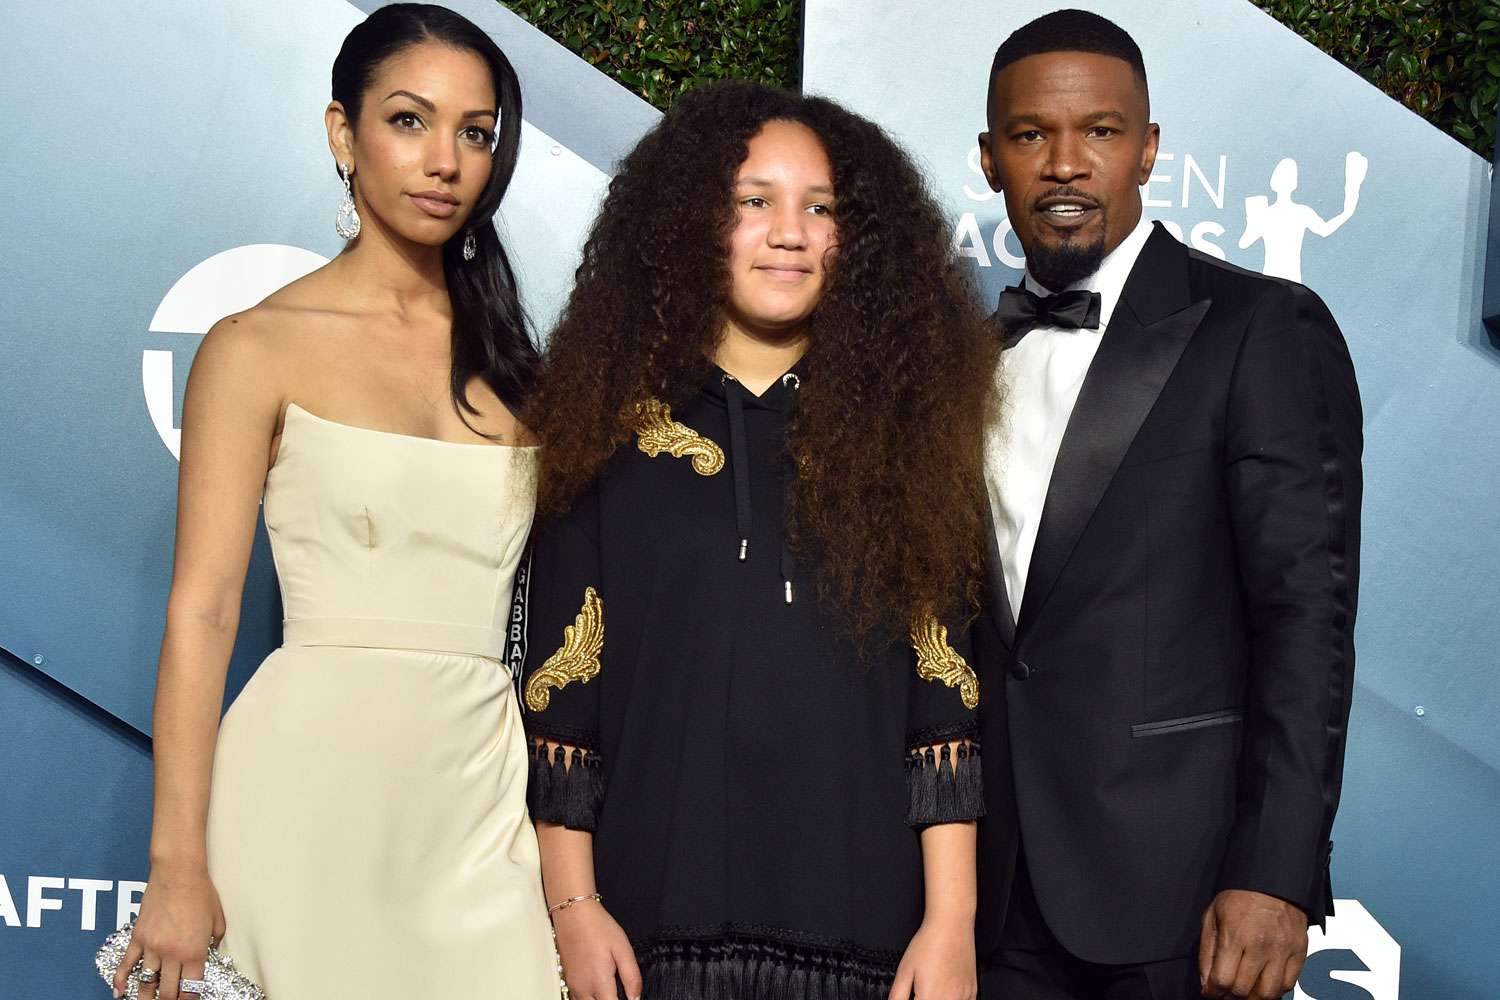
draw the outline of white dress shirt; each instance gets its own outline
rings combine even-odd
[[[997,544],[1012,612],[1019,616],[1037,532],[1060,444],[1083,383],[1134,264],[1152,229],[1151,223],[1143,218],[1129,235],[1103,259],[1097,271],[1065,288],[1099,292],[1100,296],[1100,328],[1095,330],[1037,326],[1002,356],[997,374],[1007,403],[1001,419],[986,437],[986,478]],[[1029,291],[1042,296],[1052,294],[1035,280],[1028,269],[1023,282]]]

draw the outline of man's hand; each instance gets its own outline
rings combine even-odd
[[[1231,889],[1220,892],[1204,914],[1200,941],[1199,966],[1202,996],[1209,998],[1255,998],[1259,1000],[1279,1000],[1296,982],[1307,955],[1307,916],[1299,907],[1272,896],[1252,891]]]

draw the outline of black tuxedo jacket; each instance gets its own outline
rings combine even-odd
[[[1132,270],[1083,385],[1057,457],[1016,622],[991,536],[989,598],[975,641],[987,692],[982,723],[988,817],[980,826],[980,954],[998,945],[1020,841],[1043,915],[1060,943],[1077,957],[1102,964],[1153,961],[1195,952],[1203,910],[1222,888],[1251,889],[1292,901],[1320,922],[1330,906],[1327,872],[1353,680],[1361,485],[1361,409],[1351,360],[1338,327],[1322,301],[1305,287],[1240,269],[1186,248],[1158,225]]]

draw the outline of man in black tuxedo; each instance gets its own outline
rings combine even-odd
[[[1139,187],[1150,175],[1158,144],[1139,48],[1121,28],[1091,13],[1059,10],[1018,29],[995,54],[981,161],[1027,255],[1025,286],[1005,291],[998,310],[1008,414],[990,440],[987,474],[994,527],[988,606],[975,638],[991,691],[982,726],[989,818],[981,825],[979,947],[983,995],[996,1000],[1160,1000],[1199,996],[1280,998],[1295,982],[1306,954],[1306,926],[1329,913],[1329,836],[1339,795],[1353,674],[1361,485],[1362,411],[1344,339],[1322,301],[1302,285],[1254,274],[1189,249],[1143,218]]]

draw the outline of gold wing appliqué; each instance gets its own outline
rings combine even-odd
[[[574,681],[585,683],[597,676],[601,668],[599,657],[602,651],[604,635],[601,600],[593,587],[588,587],[585,592],[583,605],[573,625],[565,627],[563,644],[528,680],[525,689],[525,698],[528,708],[536,713],[546,710],[550,702],[550,688],[561,689]]]
[[[977,708],[979,701],[979,689],[977,675],[970,665],[948,644],[948,629],[939,623],[935,616],[927,614],[912,628],[911,641],[917,656],[917,674],[920,679],[940,681],[946,686],[958,688],[964,707],[970,710]]]
[[[682,423],[672,420],[669,406],[654,398],[649,398],[633,406],[631,425],[638,435],[638,448],[649,457],[655,457],[664,451],[676,458],[691,456],[694,471],[703,476],[713,476],[725,466],[725,456],[719,445]]]

